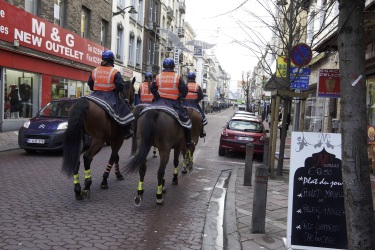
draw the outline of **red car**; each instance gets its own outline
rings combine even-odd
[[[229,151],[246,152],[246,145],[251,142],[254,146],[254,154],[263,154],[264,142],[267,137],[268,130],[265,130],[263,123],[259,119],[255,118],[239,116],[234,116],[227,124],[221,134],[218,154],[221,156],[225,156],[226,152]]]

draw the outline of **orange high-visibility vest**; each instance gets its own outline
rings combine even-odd
[[[197,83],[195,82],[188,82],[188,93],[186,97],[184,98],[187,100],[196,100],[198,97],[198,91],[199,87]]]
[[[152,102],[152,101],[154,97],[152,93],[150,91],[148,87],[148,82],[146,81],[140,85],[139,91],[141,95],[140,96],[141,102],[145,103],[146,102]]]
[[[113,67],[104,66],[100,66],[92,70],[92,78],[94,82],[94,90],[109,91],[114,90],[116,86],[115,87],[114,78],[115,74],[119,71]]]
[[[158,86],[158,90],[160,97],[169,99],[176,100],[179,98],[179,92],[178,88],[180,76],[174,72],[161,72],[156,78],[156,86]]]

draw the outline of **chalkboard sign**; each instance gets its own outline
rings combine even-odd
[[[344,197],[341,166],[341,134],[315,133],[292,132],[292,134],[289,194],[288,219],[288,236],[287,243],[290,248],[295,249],[347,249],[347,239],[345,215]]]

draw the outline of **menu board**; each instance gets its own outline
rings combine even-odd
[[[287,244],[291,249],[347,249],[347,239],[345,213],[341,157],[341,134],[325,133],[316,133],[292,132],[290,170],[289,182]]]

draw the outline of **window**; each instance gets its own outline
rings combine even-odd
[[[142,24],[143,22],[143,13],[142,15],[143,11],[143,1],[141,0],[139,0],[138,5],[138,20],[137,18],[138,23]]]
[[[142,46],[142,41],[140,37],[139,36],[137,40],[136,53],[136,66],[140,66],[141,62]]]
[[[72,98],[85,96],[90,94],[91,92],[86,82],[84,82],[73,80],[57,77],[52,77],[51,92],[51,99],[54,100],[68,97]]]
[[[108,22],[106,20],[102,20],[101,25],[100,41],[102,46],[106,47],[107,43],[108,31]]]
[[[26,11],[32,14],[37,15],[38,15],[39,3],[41,1],[35,0],[25,0],[25,11]]]
[[[135,37],[133,32],[130,33],[129,42],[129,55],[128,64],[131,66],[136,66],[134,65],[135,61],[135,54],[134,56],[135,50]]]
[[[9,69],[4,68],[4,119],[14,119],[31,118],[35,114],[38,109],[39,101],[39,90],[38,83],[40,78],[38,74],[27,72]]]
[[[117,29],[116,46],[116,59],[123,62],[124,61],[123,56],[123,42],[124,44],[123,26],[121,22],[119,24],[118,22]]]
[[[123,0],[117,0],[117,6],[118,8],[123,9],[125,6],[125,1]]]
[[[82,5],[81,20],[81,36],[85,38],[89,38],[88,33],[89,18],[90,10],[83,6]]]
[[[64,23],[64,13],[65,9],[64,2],[63,0],[54,0],[54,24],[59,26],[63,27]]]

